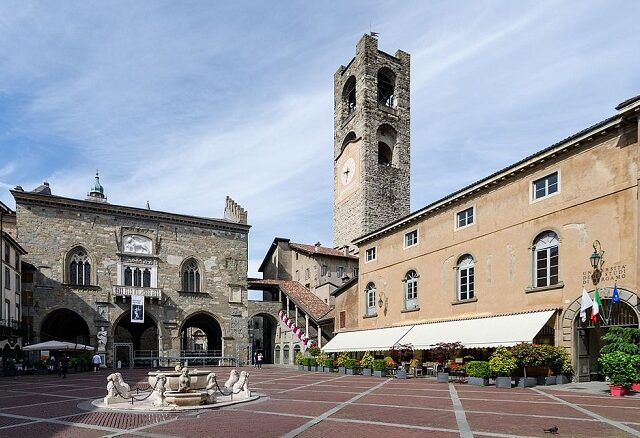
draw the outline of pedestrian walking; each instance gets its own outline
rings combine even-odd
[[[257,355],[257,368],[261,368],[263,359],[263,356],[261,352],[260,351]]]
[[[59,376],[61,375],[64,379],[66,376],[69,364],[69,357],[65,354],[64,353],[60,361]]]
[[[256,368],[258,367],[257,356],[258,355],[257,351],[254,351],[253,356],[253,360],[254,368]]]
[[[97,372],[100,367],[102,363],[102,361],[101,356],[97,353],[93,356],[92,361],[94,368],[94,373]]]

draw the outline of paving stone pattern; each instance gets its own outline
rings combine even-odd
[[[215,410],[192,411],[183,413],[132,413],[91,409],[88,402],[105,392],[107,371],[72,374],[64,380],[54,375],[0,378],[0,437],[159,437],[226,437],[377,437],[401,436],[405,437],[551,437],[543,429],[557,425],[559,437],[640,437],[640,395],[615,399],[605,394],[587,394],[546,388],[500,390],[493,387],[480,388],[456,383],[453,389],[430,378],[400,380],[304,372],[285,368],[267,367],[260,370],[249,368],[251,389],[266,395],[258,401]],[[123,370],[124,379],[132,385],[144,386],[147,370]],[[230,369],[220,368],[215,371],[223,378]]]

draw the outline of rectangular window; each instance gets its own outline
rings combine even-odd
[[[322,265],[321,268],[321,276],[326,276],[328,272],[328,266],[326,265]]]
[[[457,228],[461,228],[470,225],[474,222],[474,207],[470,207],[466,209],[457,213],[456,218],[457,216]]]
[[[365,253],[365,261],[368,262],[375,260],[376,260],[376,247],[372,247],[372,248],[367,249]]]
[[[306,268],[305,271],[305,280],[306,280],[310,278],[310,272],[309,268]]]
[[[346,311],[341,311],[339,314],[339,328],[345,328],[346,326]]]
[[[11,278],[9,268],[5,267],[4,276],[4,280],[5,284],[4,285],[5,289],[11,289]]]
[[[4,245],[4,257],[5,263],[9,264],[10,262],[10,248],[8,244],[8,243],[5,242]]]
[[[296,270],[295,273],[295,279],[296,281],[300,281],[300,275],[299,270]]]
[[[559,183],[558,172],[554,172],[554,173],[539,179],[533,182],[533,188],[532,186],[533,194],[533,201],[550,195],[559,191]]]
[[[459,270],[459,300],[468,300],[474,297],[474,267],[467,267]]]
[[[299,259],[299,255],[296,251],[295,256],[295,260],[298,260]]]
[[[337,276],[340,280],[341,279],[344,277],[344,267],[338,266],[337,269]]]
[[[17,251],[15,254],[15,267],[17,271],[20,271],[20,257]]]
[[[544,287],[559,283],[558,268],[558,246],[553,246],[551,247],[542,249],[536,251],[536,287]]]
[[[418,242],[418,233],[417,229],[412,231],[405,234],[405,247],[410,247],[416,245]]]
[[[19,274],[15,274],[15,290],[17,293],[20,292],[20,276]]]
[[[11,304],[9,300],[7,298],[5,301],[5,316],[4,318],[7,323],[8,324],[11,318]]]
[[[359,273],[359,269],[358,267],[354,267],[353,270],[353,276],[356,277],[357,277]]]

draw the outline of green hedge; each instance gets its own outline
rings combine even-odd
[[[373,370],[378,371],[382,371],[386,370],[387,366],[387,365],[384,359],[377,359],[373,361]]]
[[[349,358],[344,361],[344,364],[345,368],[349,369],[353,369],[355,366],[357,361],[355,359]]]
[[[467,375],[471,377],[484,378],[490,378],[491,374],[490,366],[488,361],[470,361],[466,366],[466,371]]]

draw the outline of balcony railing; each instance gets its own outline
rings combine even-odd
[[[19,321],[14,319],[2,319],[0,322],[0,339],[6,339],[10,337],[17,336],[24,336],[26,333],[25,326],[24,322]]]
[[[160,288],[139,287],[129,286],[114,286],[114,296],[128,297],[136,295],[145,297],[146,298],[154,298],[158,299],[162,298],[162,289]]]

